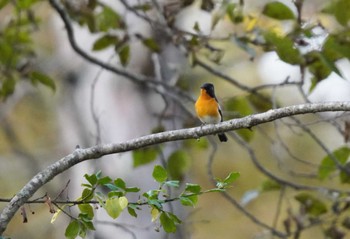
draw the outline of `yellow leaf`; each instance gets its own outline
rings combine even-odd
[[[249,17],[245,19],[246,21],[245,20],[246,24],[245,22],[246,27],[246,31],[249,32],[253,30],[257,23],[257,17]]]
[[[67,204],[63,205],[60,210],[59,208],[53,215],[51,220],[51,224],[53,224],[56,220],[59,215],[62,211],[67,205]]]
[[[119,200],[119,204],[122,210],[126,208],[128,205],[128,199],[127,198],[123,196],[124,197],[120,197]]]
[[[105,204],[104,207],[109,216],[110,216],[114,219],[116,219],[120,214],[127,206],[128,205],[128,201],[126,197],[122,197],[118,198],[119,197],[112,197],[114,198],[109,198],[107,199]]]
[[[160,213],[159,210],[153,207],[151,210],[152,221],[151,219],[152,222],[156,221],[159,217]]]

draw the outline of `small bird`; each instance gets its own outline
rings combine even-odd
[[[206,83],[201,86],[201,88],[200,95],[197,100],[195,104],[195,107],[198,118],[200,119],[202,123],[215,124],[223,121],[222,112],[214,91],[214,85],[210,83]],[[223,133],[219,133],[218,135],[219,139],[221,142],[225,142],[228,140],[227,136]]]

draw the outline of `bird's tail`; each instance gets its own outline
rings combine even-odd
[[[228,140],[227,136],[223,133],[219,133],[221,134],[218,134],[219,140],[222,142],[226,142]]]

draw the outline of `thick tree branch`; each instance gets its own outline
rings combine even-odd
[[[18,210],[29,198],[33,196],[36,191],[56,176],[60,174],[75,165],[86,160],[95,159],[105,155],[113,154],[130,151],[141,148],[166,142],[188,139],[197,139],[203,136],[245,128],[251,128],[257,125],[273,121],[282,118],[296,115],[329,111],[350,111],[350,102],[328,102],[324,103],[303,104],[276,109],[265,112],[227,121],[214,125],[207,125],[200,127],[176,130],[153,134],[126,141],[121,143],[115,143],[99,145],[84,149],[78,148],[72,153],[57,161],[33,177],[12,199],[10,203],[5,206],[0,216],[0,235],[2,235],[10,221]]]

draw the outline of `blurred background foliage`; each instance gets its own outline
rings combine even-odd
[[[193,104],[203,82],[213,82],[226,120],[245,116],[292,104],[320,101],[348,100],[350,94],[348,61],[350,57],[349,0],[239,1],[188,0],[182,1],[119,1],[113,3],[94,0],[76,1],[0,0],[0,153],[0,198],[10,198],[36,173],[73,150],[75,146],[87,147],[98,143],[116,142],[154,132],[200,125],[194,114]],[[350,181],[348,159],[350,150],[347,144],[350,129],[346,114],[328,114],[299,116],[229,133],[229,143],[218,144],[217,138],[211,137],[136,150],[130,154],[126,164],[109,177],[127,177],[145,192],[143,181],[154,181],[149,165],[162,164],[170,179],[199,184],[204,189],[213,188],[213,177],[224,178],[232,171],[240,172],[240,177],[226,194],[217,193],[200,195],[194,209],[180,209],[177,203],[172,210],[183,222],[174,238],[258,238],[274,238],[273,229],[284,234],[286,238],[349,238],[349,200],[347,188]],[[29,215],[29,224],[23,224],[19,213],[10,224],[5,236],[16,238],[62,238],[70,219],[62,215],[51,225],[51,215],[45,205],[31,204],[26,210]],[[88,162],[83,164],[80,175],[68,172],[46,185],[38,194],[71,199],[82,194],[82,188],[65,187],[68,179],[79,184],[84,181],[82,175],[115,168],[111,161],[102,159],[90,166]],[[97,80],[100,85],[104,81],[133,82],[132,91],[127,91],[122,85],[106,87],[116,91],[114,96],[98,93]],[[154,225],[148,213],[146,226],[138,217],[130,230],[143,230],[154,232],[150,238],[168,238],[154,231]],[[108,123],[124,118],[124,124],[115,124],[117,131],[100,121],[115,105],[120,108]],[[150,116],[142,113],[132,100],[139,96]],[[109,108],[101,108],[100,98],[111,96]],[[108,81],[102,73],[107,71],[113,72]],[[110,138],[99,131],[112,131]]]

